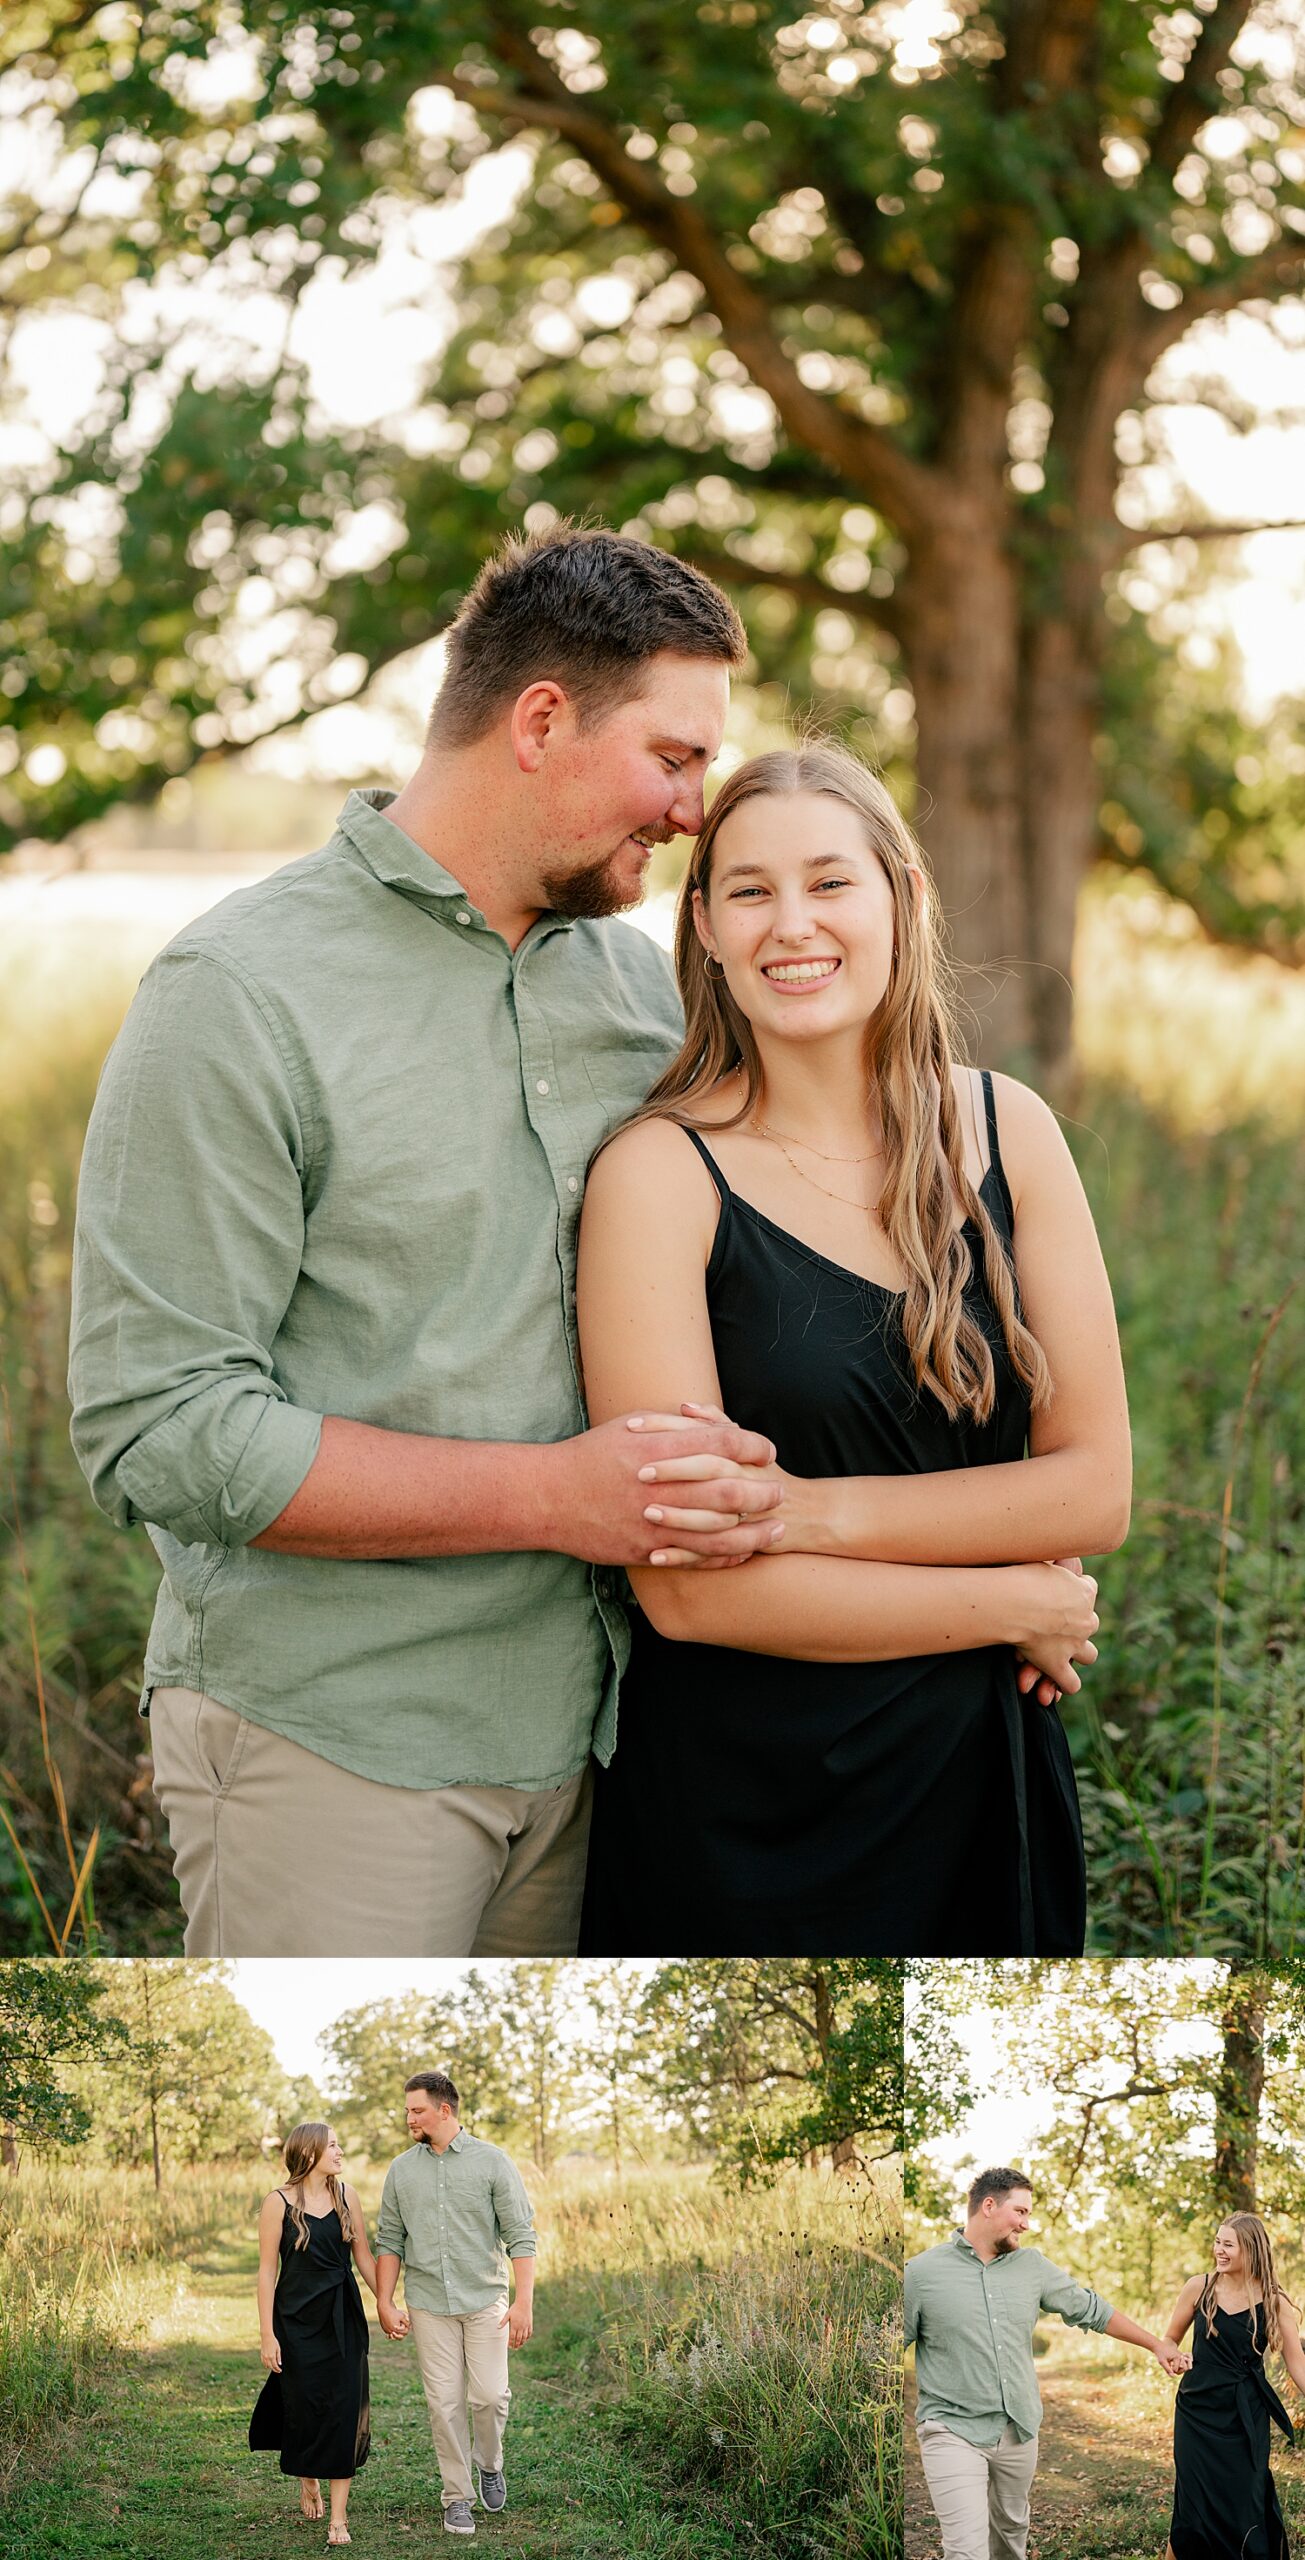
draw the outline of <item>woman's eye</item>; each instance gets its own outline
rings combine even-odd
[[[759,885],[755,884],[730,893],[731,901],[735,902],[745,899],[752,899],[765,893]]]
[[[816,882],[816,886],[822,888],[832,887],[836,888],[849,885],[846,878],[839,876],[831,876]]]

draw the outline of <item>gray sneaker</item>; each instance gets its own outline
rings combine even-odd
[[[447,2533],[474,2537],[475,2523],[469,2501],[456,2499],[443,2510],[443,2529]]]
[[[488,2512],[499,2512],[506,2506],[506,2485],[504,2472],[484,2469],[476,2465],[480,2502]]]

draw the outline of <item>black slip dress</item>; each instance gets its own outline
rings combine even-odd
[[[1175,2490],[1170,2537],[1175,2560],[1290,2560],[1289,2544],[1269,2464],[1270,2430],[1273,2423],[1294,2443],[1292,2424],[1264,2372],[1266,2325],[1262,2302],[1242,2312],[1229,2312],[1215,2305],[1213,2334],[1208,2332],[1205,2312],[1198,2307],[1193,2332],[1193,2365],[1180,2382],[1174,2409]]]
[[[815,1663],[664,1639],[636,1609],[614,1761],[598,1774],[580,1951],[591,1954],[1074,1954],[1082,1952],[1085,1917],[1084,1856],[1072,1763],[1058,1715],[1021,1698],[1009,1646],[861,1663]],[[980,1237],[967,1225],[972,1267],[965,1300],[993,1347],[997,1401],[989,1421],[949,1420],[936,1397],[916,1390],[901,1326],[901,1294],[832,1262],[734,1194],[700,1136],[685,1130],[711,1172],[721,1206],[705,1282],[723,1404],[734,1421],[770,1435],[785,1469],[806,1477],[915,1474],[1023,1459],[1030,1411],[983,1279]],[[981,1196],[1009,1253],[1014,1213],[1000,1157],[991,1078],[982,1076],[990,1154]]]
[[[370,2447],[367,2323],[349,2250],[334,2209],[322,2216],[307,2215],[308,2246],[299,2249],[288,2200],[280,2237],[280,2265],[273,2305],[273,2327],[282,2351],[282,2372],[269,2373],[249,2423],[250,2450],[279,2450],[281,2472],[302,2478],[339,2479],[354,2476],[367,2460]]]

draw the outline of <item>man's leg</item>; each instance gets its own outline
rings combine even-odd
[[[987,2450],[972,2446],[936,2421],[927,2421],[919,2429],[919,2445],[929,2493],[943,2536],[943,2560],[989,2560],[989,2472]]]
[[[362,1778],[192,1691],[157,1688],[150,1715],[157,1795],[169,1827],[190,1955],[471,1955],[484,1911],[509,1864],[513,1833],[532,1797],[512,1789],[408,1789]],[[507,1953],[572,1953],[575,1937],[546,1947],[512,1946]]]
[[[456,2500],[472,2502],[474,2494],[470,2462],[467,2402],[467,2368],[462,2318],[436,2315],[410,2306],[409,2314],[442,2482],[442,2505],[446,2508]]]
[[[503,2319],[503,2305],[497,2304],[464,2320],[463,2328],[467,2376],[467,2391],[475,2465],[483,2472],[502,2472],[504,2435],[510,2404],[508,2329]]]
[[[998,2445],[989,2452],[989,2484],[988,2501],[991,2560],[1025,2560],[1030,2526],[1030,2494],[1037,2463],[1038,2437],[1021,2443],[1008,2425]]]
[[[579,1776],[556,1789],[527,1793],[515,1790],[516,1819],[503,1872],[482,1913],[472,1952],[475,1956],[573,1954],[577,1947],[585,1876],[593,1785],[592,1763]]]

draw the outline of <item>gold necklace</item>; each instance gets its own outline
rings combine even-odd
[[[782,1147],[787,1143],[801,1147],[804,1152],[810,1152],[822,1162],[840,1164],[862,1164],[883,1154],[881,1148],[873,1148],[864,1155],[850,1157],[828,1154],[816,1148],[809,1142],[787,1136],[754,1118],[752,1125],[757,1133],[769,1138]]]
[[[869,1217],[876,1217],[877,1213],[872,1204],[857,1200],[849,1200],[846,1195],[831,1190],[806,1172],[797,1162],[782,1139],[773,1132],[763,1132],[779,1149],[798,1176],[823,1195],[854,1209]],[[869,1158],[838,1159],[824,1159],[835,1162],[865,1162]],[[756,1128],[761,1131],[761,1124],[753,1123]]]

